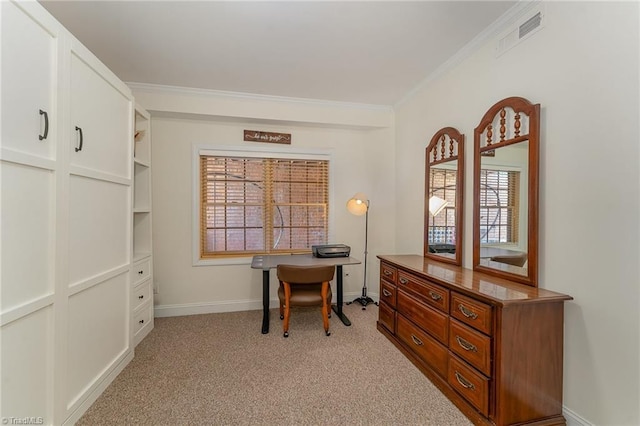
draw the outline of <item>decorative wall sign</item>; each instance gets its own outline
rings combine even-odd
[[[249,130],[244,130],[244,141],[264,142],[268,143],[291,144],[291,134],[283,133],[265,132],[261,131]]]

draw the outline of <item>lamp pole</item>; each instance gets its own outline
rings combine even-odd
[[[347,302],[347,305],[357,302],[361,304],[363,310],[366,310],[366,306],[369,304],[373,304],[378,305],[373,299],[367,296],[367,268],[368,246],[368,214],[370,202],[369,200],[366,200],[365,223],[365,234],[364,257],[364,275],[362,293],[361,297],[356,298],[351,302]]]

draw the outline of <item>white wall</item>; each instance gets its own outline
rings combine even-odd
[[[422,227],[423,152],[432,135],[443,126],[454,126],[467,136],[464,263],[469,268],[472,258],[472,233],[473,131],[488,108],[501,99],[511,96],[521,96],[541,105],[540,286],[573,296],[574,300],[565,304],[565,369],[564,404],[572,418],[593,425],[640,425],[639,288],[639,172],[640,160],[638,134],[639,106],[639,15],[637,2],[547,2],[543,30],[496,59],[493,49],[498,36],[448,72],[427,83],[410,98],[396,108],[397,204],[397,252],[422,253],[422,234],[415,231]]]
[[[394,165],[392,111],[326,104],[321,106],[323,112],[318,114],[317,105],[297,104],[296,120],[283,120],[293,105],[280,100],[269,103],[264,98],[253,101],[247,97],[229,100],[214,93],[179,93],[172,91],[152,90],[153,94],[143,91],[137,91],[136,100],[152,112],[152,152],[154,280],[159,289],[156,299],[156,316],[252,309],[262,309],[262,271],[250,269],[251,258],[246,258],[244,264],[223,264],[215,266],[192,266],[192,145],[197,144],[281,149],[314,150],[327,150],[331,155],[330,209],[332,242],[351,245],[353,257],[363,260],[365,223],[364,218],[351,215],[346,210],[346,201],[357,192],[363,192],[370,197],[368,276],[370,292],[376,296],[378,292],[378,269],[377,254],[394,252],[395,204],[393,174]],[[242,142],[244,129],[292,133],[291,146]],[[344,267],[345,302],[360,295],[363,281],[363,265]],[[245,103],[245,117],[222,117],[224,101]],[[271,284],[272,306],[277,306],[276,286]],[[276,278],[272,271],[272,284]]]

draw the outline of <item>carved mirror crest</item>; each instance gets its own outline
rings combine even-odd
[[[464,172],[464,136],[453,127],[446,127],[435,133],[426,149],[425,204],[424,216],[425,220],[424,247],[424,256],[461,266],[462,251]]]
[[[474,132],[474,224],[473,269],[537,287],[538,235],[538,173],[539,151],[539,125],[540,105],[519,97],[510,97],[498,102],[487,111]]]

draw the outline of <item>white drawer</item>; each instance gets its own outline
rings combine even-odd
[[[134,312],[136,310],[146,302],[152,300],[152,280],[149,279],[143,283],[136,286],[134,289],[132,304]]]
[[[151,276],[151,259],[149,258],[136,263],[135,263],[132,270],[132,284],[136,285],[145,280]]]
[[[153,303],[146,303],[139,311],[135,312],[134,317],[134,334],[135,346],[150,332],[153,327]]]

